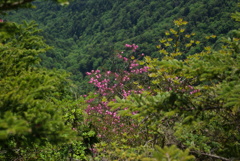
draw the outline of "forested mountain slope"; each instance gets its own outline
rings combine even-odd
[[[43,66],[50,68],[63,68],[73,73],[73,79],[77,81],[81,81],[85,72],[95,69],[104,64],[108,67],[108,60],[112,54],[119,50],[122,50],[125,43],[134,43],[140,46],[138,51],[154,57],[159,57],[159,53],[156,48],[158,41],[167,29],[171,28],[174,19],[182,18],[189,22],[187,32],[196,32],[196,37],[203,37],[203,34],[210,35],[214,34],[219,36],[227,33],[232,29],[236,28],[236,24],[230,17],[230,13],[237,11],[237,4],[238,0],[197,0],[163,0],[159,1],[155,0],[130,0],[126,1],[106,0],[75,0],[67,6],[62,7],[52,2],[34,2],[38,9],[28,10],[20,10],[9,14],[5,20],[12,21],[35,20],[43,31],[42,35],[44,36],[48,44],[55,47],[52,51],[48,51],[46,55],[42,55],[43,62]],[[210,43],[215,43],[216,39]]]

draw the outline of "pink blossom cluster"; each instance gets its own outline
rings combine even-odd
[[[136,50],[138,47],[138,45],[132,44],[133,45],[127,44],[125,44],[125,47],[130,48],[131,48],[133,52],[136,52]]]
[[[113,111],[107,104],[111,101],[116,101],[113,96],[118,96],[124,99],[128,97],[131,93],[140,94],[146,89],[151,90],[150,87],[145,85],[143,88],[139,88],[133,83],[136,79],[141,79],[144,72],[147,75],[149,71],[149,67],[145,66],[141,66],[136,59],[126,55],[123,51],[117,54],[117,58],[124,64],[124,68],[119,71],[107,71],[93,70],[86,73],[90,78],[89,83],[94,85],[96,88],[96,98],[88,98],[88,96],[85,96],[86,102],[88,105],[86,109],[86,113],[90,116],[88,121],[91,121],[96,129],[98,134],[98,137],[102,139],[107,142],[112,142],[109,140],[109,136],[121,135],[125,133],[129,133],[134,134],[139,127],[134,122],[131,118],[121,117],[118,114],[118,110]],[[161,84],[163,91],[171,91],[190,94],[191,95],[200,92],[199,90],[190,85],[181,78],[179,76],[174,78],[168,78],[162,81]],[[134,44],[131,45],[127,44],[124,46],[131,49],[134,53],[138,47],[138,46]],[[135,115],[139,113],[139,111],[135,111],[130,114]],[[128,142],[134,142],[134,139]],[[143,52],[140,56],[144,56]],[[180,108],[184,110],[184,106]],[[143,81],[144,80],[140,80],[142,84]],[[127,106],[125,109],[128,110]]]
[[[123,56],[124,52],[117,53],[117,58],[121,60],[126,65],[126,69],[121,71],[110,71],[102,72],[99,70],[94,70],[86,73],[90,78],[89,83],[94,85],[97,89],[96,93],[100,98],[92,98],[85,100],[88,104],[86,111],[90,117],[94,118],[96,115],[100,119],[96,122],[98,131],[98,135],[102,138],[106,138],[108,132],[121,133],[131,130],[134,130],[132,123],[126,123],[126,119],[119,117],[117,110],[113,111],[106,105],[111,101],[115,101],[114,96],[118,95],[122,98],[126,98],[128,96],[132,93],[138,94],[145,90],[133,86],[132,80],[132,76],[136,78],[136,76],[142,76],[138,74],[149,72],[148,71],[148,67],[144,66],[140,66],[135,59],[133,60],[125,56]],[[134,51],[137,49],[138,45],[132,44],[134,45],[125,45],[130,48]],[[107,101],[103,102],[101,98],[103,97],[107,98]],[[137,112],[132,112],[133,115],[137,114]],[[145,56],[142,53],[141,56]],[[97,99],[99,101],[93,101]]]
[[[132,73],[140,74],[146,72],[148,72],[149,67],[145,66],[142,68],[136,69],[132,69],[131,72]]]
[[[193,86],[189,85],[185,88],[189,90],[186,91],[191,95],[199,92],[201,91],[199,89],[195,89]]]
[[[117,53],[117,57],[124,62],[129,64],[128,69],[123,71],[120,74],[119,72],[107,71],[103,74],[102,75],[100,70],[93,70],[90,72],[88,72],[85,74],[91,76],[89,83],[93,84],[98,89],[97,92],[102,96],[107,96],[115,94],[120,95],[124,98],[125,98],[133,92],[136,93],[141,93],[143,89],[139,90],[140,89],[136,90],[130,89],[126,90],[126,83],[129,83],[130,80],[132,75],[136,75],[148,72],[149,67],[145,66],[142,67],[138,64],[136,59],[133,60],[121,55],[125,52]]]
[[[122,52],[117,55],[120,60],[121,58],[124,62],[128,62],[129,63],[129,67],[128,71],[130,71],[129,75],[131,73],[135,74],[139,74],[148,72],[149,68],[150,67],[145,66],[141,67],[139,67],[140,65],[138,64],[136,59],[132,60],[130,60],[126,57],[122,56],[123,55],[120,55],[124,53]],[[141,55],[142,56],[144,56],[143,52]],[[125,71],[124,71],[125,73],[127,72]]]

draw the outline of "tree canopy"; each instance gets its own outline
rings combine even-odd
[[[216,43],[215,47],[220,47],[218,39],[221,37],[221,34],[226,34],[232,29],[237,28],[237,23],[230,18],[230,14],[234,11],[238,10],[237,5],[238,0],[227,1],[223,0],[219,1],[208,1],[204,0],[198,1],[178,1],[168,0],[158,1],[154,0],[146,1],[139,0],[121,1],[104,0],[94,1],[89,1],[75,0],[67,6],[62,7],[50,1],[42,2],[37,0],[34,4],[38,9],[26,10],[20,10],[16,12],[9,13],[9,15],[3,18],[9,21],[15,21],[20,23],[23,20],[35,20],[43,31],[42,34],[49,45],[54,46],[54,48],[41,56],[43,60],[41,64],[48,68],[57,68],[65,69],[73,74],[72,79],[78,83],[80,93],[84,93],[85,89],[79,86],[87,87],[86,79],[84,79],[86,72],[103,66],[106,68],[111,65],[112,53],[116,53],[125,43],[134,43],[139,45],[138,51],[154,57],[160,57],[157,50],[158,40],[164,36],[165,30],[169,29],[173,20],[181,17],[190,23],[186,29],[189,32],[194,32],[200,41],[204,43],[197,48],[193,48],[187,53],[192,54],[201,50],[204,46]],[[217,35],[216,39],[212,39],[209,41],[205,41],[202,32],[207,36],[212,34]]]

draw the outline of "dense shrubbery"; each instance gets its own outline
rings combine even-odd
[[[157,160],[161,160],[165,157],[174,158],[178,160],[193,160],[193,156],[188,155],[189,151],[196,159],[205,160],[208,158],[226,160],[229,158],[239,158],[240,153],[237,149],[239,148],[238,134],[239,128],[237,121],[239,117],[238,96],[239,77],[238,75],[239,65],[238,61],[239,57],[239,31],[235,31],[236,35],[223,43],[222,49],[216,51],[212,50],[210,46],[206,47],[201,52],[187,56],[182,54],[191,47],[195,47],[201,42],[191,39],[192,34],[184,34],[184,26],[188,23],[180,19],[174,21],[176,28],[166,31],[167,38],[160,40],[159,51],[163,56],[162,61],[148,56],[144,57],[144,60],[137,61],[133,55],[135,53],[128,53],[126,57],[122,56],[125,52],[118,53],[118,58],[124,62],[121,70],[113,71],[107,71],[101,74],[99,70],[86,73],[91,76],[90,82],[97,86],[96,97],[88,96],[86,99],[89,104],[87,111],[89,115],[89,119],[97,129],[100,143],[96,145],[95,154],[95,160],[105,159],[110,160],[156,160],[151,157],[158,158]],[[182,154],[175,146],[167,150],[166,146],[174,145],[181,149],[188,149],[188,152]],[[217,37],[214,34],[206,37],[208,39]],[[158,152],[153,152],[156,146],[160,146]],[[136,46],[126,44],[126,48]],[[183,55],[186,59],[180,59]]]

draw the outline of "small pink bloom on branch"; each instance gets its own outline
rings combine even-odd
[[[91,75],[93,73],[87,72],[86,71],[86,75]]]
[[[138,47],[139,46],[134,44],[130,45],[131,44],[125,44],[125,47],[130,48],[131,48],[134,53]]]
[[[120,60],[123,56],[119,54],[117,55],[119,59],[120,57]]]
[[[100,73],[100,70],[96,70],[95,73]]]
[[[131,49],[135,52],[138,47],[138,45],[133,44],[132,47],[134,49]]]
[[[132,45],[128,44],[125,44],[125,47],[132,48]]]
[[[124,61],[128,61],[128,58],[124,57],[123,56]]]

